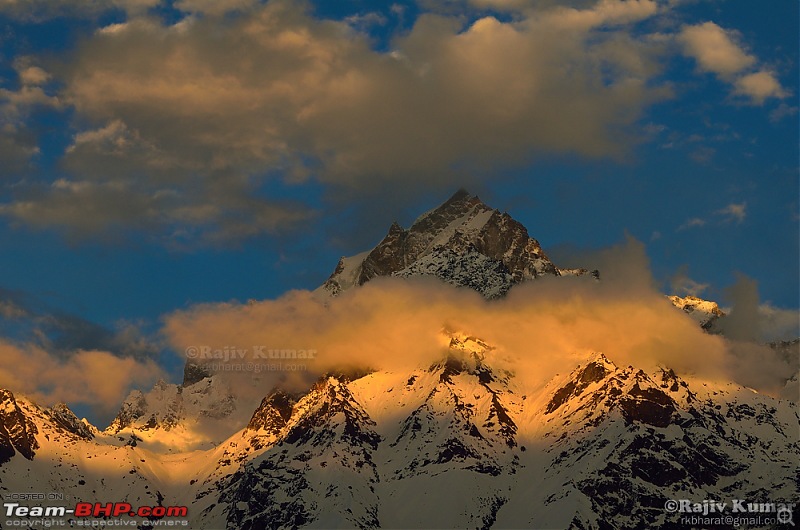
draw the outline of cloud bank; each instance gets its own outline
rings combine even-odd
[[[48,182],[18,182],[11,201],[0,205],[0,215],[33,228],[55,228],[80,237],[128,230],[152,232],[168,241],[221,242],[286,231],[310,220],[311,207],[274,200],[270,187],[322,183],[330,198],[350,199],[379,193],[402,201],[412,189],[441,191],[532,160],[543,153],[622,159],[641,139],[639,120],[652,105],[676,95],[664,74],[671,57],[684,53],[696,59],[700,71],[713,73],[756,102],[784,94],[779,81],[743,48],[735,34],[711,22],[676,28],[671,5],[647,0],[560,3],[486,0],[448,3],[448,9],[425,7],[407,30],[395,30],[385,49],[377,48],[364,27],[364,18],[398,26],[403,9],[340,20],[319,19],[304,3],[278,0],[268,2],[183,0],[174,4],[184,17],[169,23],[146,13],[157,3],[150,0],[121,0],[104,5],[127,12],[127,20],[98,29],[67,56],[18,69],[20,90],[0,92],[9,115],[24,101],[52,106],[56,102],[75,113],[73,141],[63,155],[62,174]],[[7,159],[26,161],[37,147],[35,140],[11,130],[0,138],[0,152],[16,153]],[[103,3],[62,1],[22,3],[61,11],[95,13]],[[58,92],[51,96],[36,85],[50,78]],[[13,14],[20,3],[5,1],[0,9]],[[487,9],[505,13],[503,17],[477,14]]]
[[[675,308],[653,286],[641,245],[633,242],[599,255],[596,263],[607,265],[602,283],[580,278],[555,278],[538,280],[515,287],[504,300],[487,301],[471,290],[454,288],[432,279],[377,279],[327,302],[306,291],[293,291],[276,300],[238,304],[203,305],[169,315],[165,320],[164,333],[176,351],[205,345],[212,348],[264,346],[269,349],[316,349],[316,359],[307,361],[308,372],[271,374],[255,379],[247,372],[235,375],[237,391],[262,396],[275,384],[304,388],[314,378],[327,371],[358,367],[385,370],[408,371],[442,360],[449,342],[443,329],[478,336],[497,348],[490,363],[495,367],[513,370],[528,388],[537,388],[558,373],[568,372],[594,352],[601,351],[620,366],[632,365],[648,370],[665,365],[680,374],[690,374],[716,381],[733,381],[772,393],[779,393],[796,368],[767,347],[704,333],[691,318]]]
[[[158,363],[161,347],[142,332],[139,325],[133,322],[119,322],[112,330],[74,315],[49,309],[26,293],[0,288],[0,355],[4,360],[0,373],[0,387],[24,394],[45,407],[60,402],[89,407],[102,420],[113,417],[123,399],[131,389],[151,386],[157,379],[168,377],[166,372]]]
[[[105,351],[77,351],[66,357],[54,354],[35,344],[29,343],[19,344],[0,338],[0,355],[5,360],[0,370],[0,387],[24,394],[43,406],[50,406],[62,401],[74,405],[89,405],[99,416],[108,417],[117,412],[119,405],[131,389],[151,385],[166,374],[152,359],[140,360],[129,357],[120,357]]]

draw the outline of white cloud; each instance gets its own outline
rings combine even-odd
[[[28,312],[22,307],[11,300],[4,300],[0,299],[0,318],[2,318],[14,320],[23,318],[28,316]]]
[[[0,161],[0,179],[7,177],[16,177],[27,168],[30,159],[40,152],[35,135],[28,126],[27,119],[32,112],[39,108],[59,109],[63,106],[58,97],[48,94],[42,86],[50,77],[45,70],[30,63],[30,57],[16,59],[14,66],[19,80],[19,87],[15,89],[0,88]]]
[[[745,201],[741,203],[731,203],[723,208],[714,211],[705,218],[697,217],[690,218],[677,228],[678,232],[692,228],[696,228],[705,226],[713,216],[719,217],[722,224],[734,222],[739,225],[747,218],[747,205]]]
[[[587,30],[593,28],[606,25],[623,25],[638,22],[653,17],[659,10],[658,3],[653,0],[601,0],[589,8],[575,8],[567,7],[554,9],[551,13],[545,15],[549,22],[560,28]]]
[[[798,113],[799,108],[796,106],[791,106],[785,103],[781,103],[778,107],[771,111],[769,117],[771,122],[775,123],[779,122],[785,118],[793,116]]]
[[[185,12],[194,13],[200,13],[214,15],[222,15],[234,11],[245,11],[253,8],[258,4],[258,0],[176,0],[175,7]]]
[[[361,30],[368,29],[375,26],[384,26],[387,22],[387,18],[379,12],[369,12],[367,13],[352,15],[345,18],[344,21],[355,28]]]
[[[25,85],[41,85],[47,82],[50,78],[50,74],[41,68],[36,66],[29,66],[19,70],[19,75],[21,82]]]
[[[736,283],[727,290],[727,296],[732,302],[732,307],[725,309],[727,316],[718,322],[721,330],[726,336],[739,340],[763,343],[786,340],[793,340],[800,337],[800,312],[796,309],[786,309],[776,307],[769,303],[761,303],[759,299],[758,286],[756,281],[742,274],[738,274]],[[788,360],[793,364],[793,369],[796,374],[800,360],[796,356]]]
[[[694,280],[688,276],[688,266],[682,266],[670,280],[670,294],[674,294],[680,296],[684,296],[688,295],[695,296],[699,296],[711,286],[707,283],[701,283]]]
[[[759,304],[758,312],[760,316],[759,323],[761,335],[759,339],[766,342],[779,341],[788,341],[800,338],[800,312],[796,309],[788,309],[776,307],[769,303]]]

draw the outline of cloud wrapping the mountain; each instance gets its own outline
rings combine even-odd
[[[167,316],[163,332],[177,352],[190,347],[220,349],[226,346],[249,349],[257,345],[270,349],[316,349],[316,358],[305,362],[308,373],[287,372],[261,375],[256,382],[251,372],[234,374],[236,391],[262,395],[277,383],[303,388],[324,372],[349,367],[407,371],[443,360],[449,340],[443,330],[475,335],[497,348],[488,362],[496,368],[512,369],[531,389],[545,383],[558,373],[570,372],[593,352],[602,351],[617,364],[652,370],[665,365],[680,374],[693,374],[713,380],[732,380],[770,392],[779,392],[793,368],[768,348],[734,342],[703,332],[691,318],[675,308],[653,286],[642,246],[633,242],[603,253],[595,260],[609,271],[600,283],[587,278],[546,278],[514,287],[505,299],[488,301],[469,289],[457,289],[430,278],[397,279],[380,277],[325,303],[307,291],[293,291],[276,300],[238,304],[201,305]]]
[[[800,337],[800,312],[795,309],[785,309],[775,307],[768,303],[761,303],[758,290],[758,283],[753,279],[741,274],[737,274],[737,280],[735,284],[727,289],[726,294],[732,303],[726,317],[719,321],[719,327],[722,333],[733,339],[746,342],[767,342],[791,340]]]
[[[92,408],[97,417],[106,418],[116,412],[121,401],[131,389],[150,386],[159,378],[168,376],[158,362],[160,351],[159,345],[142,331],[140,322],[120,321],[110,328],[92,322],[73,314],[53,310],[28,293],[0,288],[0,354],[4,361],[0,374],[0,387],[27,395],[44,407],[60,402],[68,402],[72,405],[85,405]]]

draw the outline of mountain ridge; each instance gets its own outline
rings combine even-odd
[[[664,366],[650,373],[632,366],[618,367],[608,355],[588,351],[572,372],[556,376],[535,392],[510,372],[496,369],[495,348],[479,338],[450,332],[450,344],[438,362],[403,371],[377,371],[351,380],[344,376],[323,376],[307,393],[293,397],[277,388],[266,397],[247,425],[214,448],[189,453],[161,454],[149,450],[147,440],[133,446],[106,432],[87,439],[58,425],[55,417],[23,397],[4,392],[6,410],[18,411],[14,424],[32,425],[36,447],[30,459],[20,452],[0,466],[0,484],[11,491],[25,485],[61,484],[82,500],[103,502],[109,496],[138,499],[142,503],[160,496],[170,503],[188,503],[192,524],[201,528],[286,528],[302,525],[329,527],[517,527],[548,528],[575,525],[595,529],[613,517],[618,529],[668,525],[670,515],[661,509],[672,487],[685,496],[736,495],[750,499],[790,499],[797,496],[800,446],[792,434],[800,419],[796,404],[758,394],[734,384],[682,378]],[[458,507],[448,500],[455,492],[459,497]]]

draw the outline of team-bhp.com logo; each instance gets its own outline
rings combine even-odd
[[[157,518],[168,517],[186,517],[189,509],[185,506],[145,506],[134,509],[129,503],[77,503],[74,512],[74,517],[118,517],[126,515],[132,517],[153,517]]]
[[[63,518],[75,519],[79,521],[91,518],[104,518],[119,519],[125,517],[132,517],[145,518],[149,520],[171,518],[185,518],[188,514],[188,508],[184,506],[148,506],[134,507],[130,504],[125,502],[105,503],[93,503],[81,502],[76,504],[74,508],[69,508],[62,506],[23,506],[18,503],[4,503],[6,518],[15,518],[15,520],[5,522],[7,526],[34,526],[27,524],[15,524],[15,521],[24,523],[36,518],[42,520],[42,526],[53,526],[44,523],[49,520],[62,519],[56,525],[63,525]],[[27,521],[19,520],[24,517]]]

